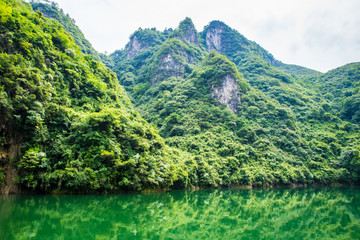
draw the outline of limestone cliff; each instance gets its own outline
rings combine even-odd
[[[133,36],[133,38],[131,38],[129,43],[126,48],[127,52],[127,59],[133,58],[134,57],[141,51],[149,47],[146,43],[145,45],[144,42],[140,42],[137,38],[137,36]]]
[[[130,42],[126,45],[125,50],[127,53],[127,59],[133,58],[137,55],[142,51],[150,47],[154,46],[163,42],[161,35],[155,28],[151,29],[141,29],[141,28],[135,32],[130,38]]]
[[[205,41],[207,50],[210,52],[214,50],[230,58],[234,57],[236,53],[241,53],[245,56],[258,56],[264,60],[271,65],[277,67],[282,66],[282,63],[274,58],[275,57],[255,42],[251,41],[246,38],[236,30],[231,28],[224,23],[220,21],[212,21],[209,25],[204,28],[204,31],[200,34]]]
[[[223,78],[221,86],[213,86],[211,87],[212,91],[212,97],[220,103],[223,104],[229,109],[235,113],[239,112],[238,111],[237,109],[240,104],[241,104],[241,100],[239,90],[239,84],[237,83],[235,78],[231,75],[227,75]]]
[[[175,33],[175,34],[179,34],[180,39],[184,41],[186,41],[193,44],[199,45],[199,38],[198,33],[191,19],[189,18],[187,18],[181,22],[178,29],[179,29],[179,33]]]
[[[184,65],[182,59],[177,59],[170,53],[159,58],[159,69],[161,73],[161,74],[156,75],[154,83],[155,83],[161,80],[162,77],[164,79],[172,76],[177,77],[184,77]]]
[[[193,64],[198,61],[202,58],[203,54],[202,52],[190,46],[190,44],[183,42],[177,38],[173,38],[164,42],[162,46],[159,51],[153,59],[154,64],[152,66],[147,72],[151,72],[151,85],[156,86],[158,82],[162,81],[170,77],[179,77],[184,78],[187,71],[189,65]]]
[[[208,52],[209,51],[215,50],[219,53],[223,52],[222,51],[222,36],[221,36],[224,31],[226,27],[226,25],[220,22],[216,21],[212,22],[211,22],[205,33],[205,40]]]
[[[150,83],[154,86],[156,86],[156,83],[163,80],[168,78],[169,77],[179,77],[184,78],[185,74],[185,68],[186,64],[194,62],[195,58],[189,55],[184,51],[185,52],[180,52],[180,54],[179,55],[172,53],[168,53],[165,55],[159,57],[158,72],[154,77],[153,81]]]

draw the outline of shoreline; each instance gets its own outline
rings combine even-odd
[[[301,184],[279,185],[256,186],[248,185],[235,185],[215,187],[195,187],[174,189],[170,188],[148,189],[143,190],[139,191],[125,191],[125,190],[102,192],[81,192],[63,191],[41,192],[30,191],[22,190],[16,193],[9,193],[5,194],[1,193],[0,196],[21,195],[51,195],[55,196],[60,195],[102,195],[133,194],[153,194],[158,193],[158,194],[176,191],[190,191],[208,190],[231,189],[266,189],[283,188],[287,188],[291,189],[296,188],[324,187],[338,187],[342,186],[355,187],[360,185],[353,184],[337,183],[326,184],[316,183],[310,184]]]

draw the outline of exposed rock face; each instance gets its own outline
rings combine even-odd
[[[182,51],[182,52],[175,54],[172,52],[163,55],[159,57],[158,69],[158,73],[154,75],[154,77],[151,83],[152,87],[157,85],[157,83],[170,77],[179,77],[184,78],[185,74],[185,65],[188,63],[194,63],[196,60],[194,56],[189,55],[186,51]]]
[[[205,39],[207,47],[207,49],[209,52],[214,49],[215,50],[219,53],[223,52],[222,51],[222,37],[221,35],[224,31],[226,26],[224,24],[217,22],[212,22],[206,32]]]
[[[15,143],[11,140],[9,141],[10,145],[9,149],[4,149],[0,146],[0,163],[2,166],[2,162],[8,162],[3,166],[2,167],[5,173],[5,177],[4,181],[0,185],[0,195],[3,194],[7,195],[10,194],[16,194],[20,193],[20,190],[15,180],[18,175],[18,173],[14,166],[13,160],[18,156],[20,155],[20,153],[21,143]],[[22,138],[20,141],[22,142]]]
[[[183,34],[181,37],[182,40],[194,44],[198,45],[199,44],[199,40],[198,33],[191,19],[190,18],[186,18],[185,20],[180,23],[179,28],[180,29],[182,30]]]
[[[184,75],[184,70],[183,72],[184,67],[182,63],[177,60],[175,60],[173,56],[169,53],[159,60],[159,69],[163,70],[163,71],[168,74],[166,75],[178,77],[183,77]]]
[[[220,103],[223,104],[229,109],[235,113],[239,112],[238,111],[237,109],[240,104],[241,104],[241,100],[239,90],[239,86],[234,77],[230,75],[226,75],[223,80],[221,86],[212,86],[212,97]]]
[[[151,83],[152,86],[156,86],[158,82],[162,82],[161,81],[173,76],[176,77],[184,77],[185,72],[185,68],[183,63],[178,59],[174,58],[171,53],[167,53],[169,54],[163,56],[159,58],[158,71],[157,75],[156,73]]]
[[[184,32],[184,40],[197,45],[199,44],[199,40],[198,37],[197,32],[194,28],[192,29],[188,29],[188,31],[186,32]]]
[[[18,173],[15,168],[9,164],[4,168],[5,170],[5,178],[3,183],[0,189],[0,194],[8,195],[9,194],[16,194],[20,193],[20,190],[15,180],[18,175]]]
[[[149,47],[149,45],[139,41],[136,36],[133,36],[130,40],[129,44],[127,45],[126,50],[128,51],[127,55],[127,59],[133,58],[134,57],[141,51]]]

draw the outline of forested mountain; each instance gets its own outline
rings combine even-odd
[[[360,166],[359,87],[359,64],[351,64],[324,74],[300,66],[283,64],[261,47],[220,21],[213,21],[198,33],[189,17],[181,22],[178,28],[159,31],[155,29],[140,29],[130,36],[130,40],[123,50],[116,51],[106,58],[101,58],[114,72],[97,62],[98,56],[73,21],[54,5],[32,3],[32,7],[40,11],[34,13],[30,4],[18,0],[1,0],[0,34],[0,84],[1,138],[0,179],[4,186],[8,185],[9,173],[15,173],[20,188],[35,191],[98,191],[143,190],[149,188],[215,187],[237,185],[259,186],[301,184],[359,183]]]
[[[32,1],[31,4],[32,7],[35,12],[38,11],[42,12],[45,17],[50,18],[56,19],[73,38],[75,42],[80,48],[83,53],[94,56],[95,60],[101,60],[97,58],[98,54],[96,50],[92,46],[90,42],[86,39],[84,35],[75,23],[75,20],[71,18],[68,14],[65,15],[62,9],[61,10],[55,2],[50,2],[46,3],[46,1]]]
[[[332,70],[318,78],[310,78],[308,81],[309,84],[316,84],[315,87],[327,100],[329,102],[332,112],[338,115],[343,119],[360,125],[360,63],[352,63],[336,69]]]
[[[97,191],[140,190],[148,188],[169,186],[179,178],[176,161],[184,159],[180,152],[167,147],[155,128],[142,119],[131,103],[123,89],[119,84],[115,74],[88,55],[83,55],[70,36],[56,20],[46,18],[39,12],[33,12],[30,4],[17,0],[1,0],[0,61],[0,119],[1,125],[0,134],[1,138],[0,179],[6,189],[13,179],[5,179],[11,177],[16,177],[16,181],[23,189],[33,191]],[[2,191],[14,191],[14,189],[7,189]]]
[[[50,1],[44,0],[46,1],[32,1],[30,2],[34,11],[38,11],[42,12],[45,17],[56,19],[71,36],[74,40],[76,44],[80,47],[81,51],[85,54],[91,55],[96,61],[100,61],[108,65],[111,65],[111,60],[105,54],[99,53],[92,47],[91,43],[87,40],[82,32],[76,24],[74,19],[70,18],[68,14],[65,15],[62,9],[60,9],[56,3]]]
[[[356,122],[349,122],[343,116],[346,109],[340,110],[320,91],[321,87],[328,85],[324,81],[330,73],[322,74],[316,71],[297,66],[285,64],[277,60],[262,47],[246,38],[220,21],[214,21],[204,28],[203,32],[198,33],[190,19],[186,18],[177,29],[161,32],[154,29],[140,29],[133,34],[125,48],[110,55],[114,62],[113,70],[117,73],[121,84],[126,88],[143,117],[158,126],[161,135],[169,145],[190,153],[195,157],[197,164],[196,184],[203,186],[238,185],[263,185],[301,183],[325,183],[349,181],[358,181],[359,165],[359,127]],[[350,86],[352,91],[357,92],[355,85],[360,77],[354,75],[354,86]],[[346,73],[342,77],[336,74],[340,80],[345,82]],[[354,96],[348,104],[357,102]]]

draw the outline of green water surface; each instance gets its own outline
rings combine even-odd
[[[186,191],[174,191],[166,193],[152,194],[92,195],[63,195],[59,196],[43,195],[0,196],[0,240],[15,239],[187,239],[339,239],[360,239],[360,187],[318,187],[311,188],[240,189]]]

